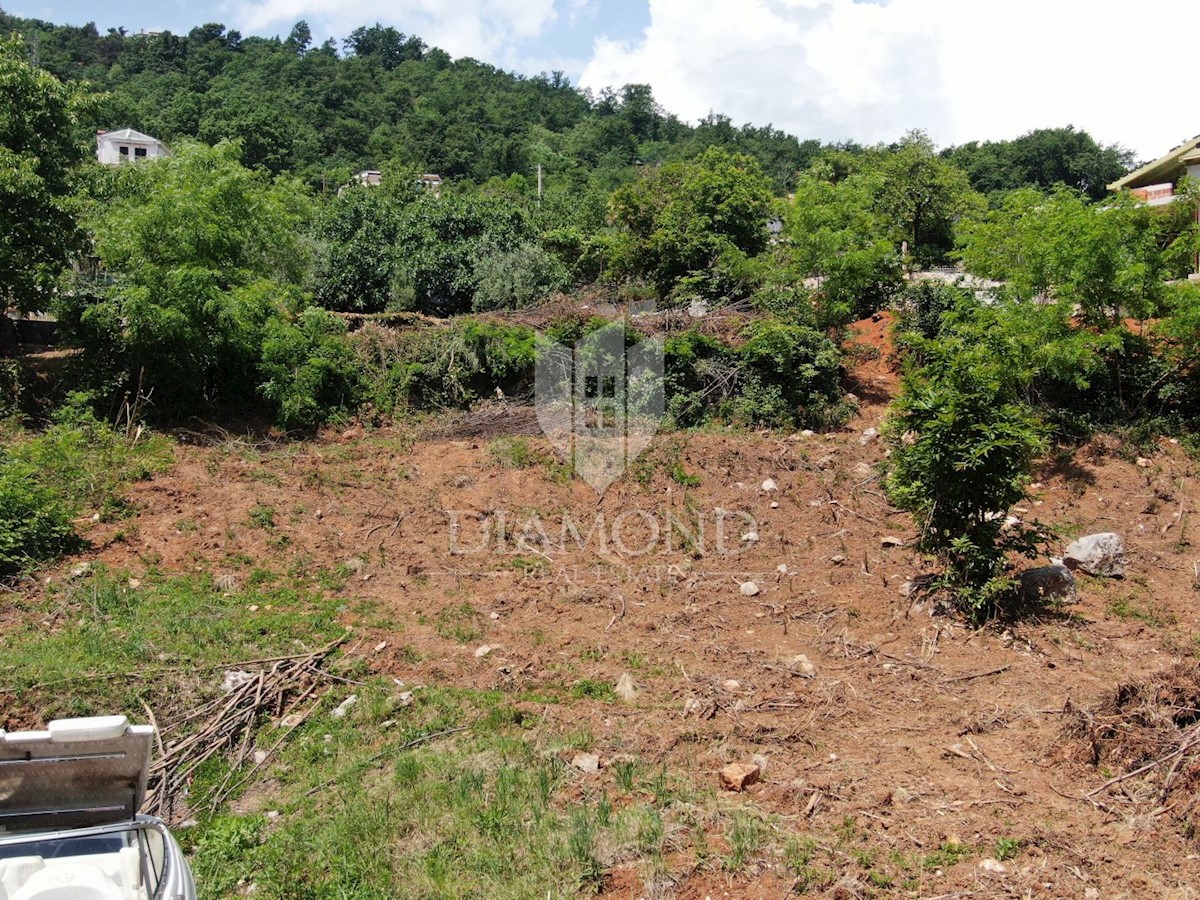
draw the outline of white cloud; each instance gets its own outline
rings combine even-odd
[[[538,37],[555,18],[555,0],[457,0],[453,4],[440,0],[387,0],[383,4],[372,0],[256,0],[238,7],[234,15],[238,27],[253,33],[265,33],[274,28],[284,35],[297,20],[305,19],[317,34],[332,34],[344,37],[357,27],[378,22],[391,25],[404,33],[417,35],[429,45],[440,47],[456,57],[469,56],[498,65],[512,65],[511,50],[515,45]]]
[[[869,142],[894,139],[913,126],[927,129],[939,144],[1014,137],[1033,128],[1073,124],[1107,143],[1123,143],[1147,158],[1200,131],[1200,114],[1188,114],[1193,62],[1175,35],[1195,34],[1200,23],[1200,5],[1191,0],[1143,0],[1135,7],[1114,8],[1091,0],[895,0],[884,4],[828,0],[650,0],[650,23],[639,40],[626,43],[598,39],[580,82],[595,89],[637,82],[650,83],[660,104],[692,121],[712,110],[730,115],[736,123],[772,124],[801,136]]]

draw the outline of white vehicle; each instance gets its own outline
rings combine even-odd
[[[180,848],[160,819],[136,813],[144,800],[154,727],[130,725],[125,715],[56,720],[44,731],[0,732],[0,900],[196,900],[196,891],[190,870]]]

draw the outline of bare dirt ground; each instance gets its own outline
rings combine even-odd
[[[523,702],[552,729],[591,730],[596,752],[609,759],[632,752],[696,783],[715,786],[723,764],[761,757],[764,778],[744,795],[784,830],[877,862],[930,856],[947,844],[970,845],[974,853],[912,870],[907,890],[851,877],[812,896],[1186,898],[1198,894],[1200,851],[1172,810],[1124,800],[1120,786],[1083,800],[1111,775],[1063,735],[1078,710],[1110,701],[1120,683],[1138,681],[1198,652],[1200,610],[1191,521],[1200,504],[1195,462],[1167,441],[1138,465],[1114,440],[1100,440],[1046,464],[1021,515],[1063,528],[1062,544],[1080,534],[1116,530],[1130,547],[1125,579],[1081,578],[1077,605],[979,629],[911,604],[901,588],[928,565],[907,547],[915,535],[911,518],[890,508],[877,482],[885,447],[862,433],[880,425],[897,380],[887,361],[883,321],[860,323],[854,389],[863,405],[846,429],[829,435],[664,434],[625,477],[603,493],[562,478],[540,438],[516,462],[502,439],[504,415],[445,422],[440,436],[359,429],[266,451],[232,440],[179,448],[175,470],[134,488],[137,518],[91,531],[95,559],[130,570],[207,571],[243,578],[249,559],[347,570],[346,613],[373,668],[415,683],[443,683],[532,694],[547,685],[613,685],[627,673],[637,694],[627,703],[600,696],[566,705]],[[737,878],[701,872],[677,885],[678,898],[803,895],[794,878],[769,858]],[[606,897],[642,897],[636,870],[611,871]],[[246,526],[256,505],[278,511],[273,531]],[[982,866],[1001,839],[1018,849],[1000,866]],[[816,673],[807,678],[791,660],[805,654]]]

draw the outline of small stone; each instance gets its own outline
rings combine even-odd
[[[779,564],[777,567],[777,572],[784,575],[790,574],[790,570],[786,564]]]
[[[76,579],[82,577],[90,572],[91,568],[91,565],[88,561],[77,565],[72,568],[69,573],[69,579]]]
[[[1149,458],[1139,457],[1136,460],[1136,466],[1143,468],[1148,468],[1152,466],[1152,462]]]
[[[256,612],[261,608],[256,604],[252,604],[247,607],[248,611],[252,612]]]
[[[500,613],[496,612],[492,612],[490,615],[490,619],[494,621],[499,620],[501,617]]]
[[[805,429],[800,432],[800,436],[807,438],[815,436],[815,432],[809,429]]]
[[[414,701],[414,695],[412,691],[402,691],[397,696],[397,705],[400,707],[409,707]]]
[[[1063,561],[1069,568],[1081,570],[1091,575],[1123,578],[1125,570],[1125,560],[1126,548],[1120,536],[1110,532],[1089,535],[1078,539],[1067,546],[1063,553]]]
[[[352,707],[358,702],[358,698],[356,694],[351,694],[334,709],[331,714],[333,718],[339,719],[344,718]]]
[[[869,444],[876,440],[879,433],[877,429],[873,427],[870,427],[865,430],[860,438],[860,444],[865,445]]]
[[[366,563],[362,558],[354,557],[346,561],[345,565],[347,569],[357,574],[360,574],[366,566]]]
[[[903,547],[904,543],[903,539],[892,535],[882,537],[880,542],[882,547],[886,548],[891,547]]]
[[[751,759],[751,761],[754,765],[758,766],[760,770],[760,774],[766,773],[768,765],[768,761],[767,757],[761,754],[754,754]]]
[[[778,490],[778,484],[772,479],[768,478],[762,482],[762,490],[765,492],[772,492]]]
[[[891,798],[893,805],[897,805],[911,802],[916,799],[916,795],[910,791],[903,787],[897,787],[892,793]]]
[[[293,713],[283,717],[278,724],[278,727],[292,729],[299,726],[303,721],[303,716],[298,713]]]
[[[805,677],[813,677],[817,674],[815,667],[805,654],[797,654],[786,661],[786,667],[795,674]]]
[[[1084,893],[1085,900],[1099,900],[1101,895],[1098,889],[1093,887],[1088,887]]]
[[[741,536],[741,542],[753,543],[759,541],[759,534],[755,531],[749,531]]]
[[[268,752],[264,750],[255,750],[253,754],[253,760],[256,765],[261,765],[266,761],[269,756]]]
[[[240,670],[226,670],[222,681],[220,687],[223,693],[228,694],[255,678],[253,674],[249,672]]]
[[[139,588],[142,583],[140,579],[135,578],[131,578],[128,582],[129,588],[134,589]]]
[[[830,561],[836,565],[842,565],[846,560],[846,556],[838,554],[831,557]]]
[[[172,826],[181,829],[187,829],[195,827],[199,824],[197,819],[191,818],[183,821],[177,826]]]
[[[722,684],[722,686],[726,691],[733,692],[739,691],[741,687],[740,682],[734,679],[727,679]]]
[[[720,779],[724,789],[732,791],[742,791],[759,780],[761,773],[759,766],[749,763],[739,763],[735,762],[727,765],[720,770]]]
[[[266,818],[270,821],[275,821],[280,818],[281,814],[278,810],[271,810],[266,812]]]
[[[590,753],[580,752],[575,754],[571,761],[571,765],[585,774],[595,774],[599,772],[600,768],[600,756]]]
[[[627,673],[623,673],[618,680],[615,687],[615,692],[624,702],[632,702],[636,696],[636,689],[632,677]]]
[[[373,652],[378,653],[383,651],[388,645],[387,641],[382,641],[373,647]]]
[[[772,501],[770,504],[770,508],[773,509],[778,509],[780,504],[776,501]]]
[[[748,581],[740,584],[740,591],[741,595],[749,597],[758,595],[761,592],[759,587],[754,581]]]
[[[477,659],[483,659],[493,651],[493,647],[486,645],[482,645],[475,650],[474,654]]]
[[[827,455],[822,457],[815,462],[816,467],[821,470],[827,470],[834,467],[836,463],[835,457],[832,455]]]
[[[984,871],[996,874],[1006,874],[1008,870],[1006,866],[1001,862],[994,859],[989,858],[982,860],[979,864],[979,868]]]

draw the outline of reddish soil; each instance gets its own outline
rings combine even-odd
[[[598,496],[586,483],[557,481],[549,465],[507,469],[489,452],[491,437],[461,422],[463,438],[416,439],[401,430],[356,430],[258,455],[234,443],[179,447],[175,470],[135,488],[137,538],[109,542],[118,526],[95,527],[96,557],[115,567],[240,574],[237,553],[280,566],[303,557],[319,568],[350,562],[358,570],[344,590],[350,610],[372,600],[376,611],[355,622],[372,667],[407,680],[513,691],[592,680],[611,685],[628,672],[638,693],[630,703],[586,700],[536,708],[550,729],[590,729],[602,756],[634,753],[698,784],[717,786],[717,770],[729,762],[765,758],[764,778],[739,798],[776,817],[782,830],[887,859],[928,855],[948,841],[976,848],[968,859],[910,872],[908,890],[852,880],[810,896],[1031,897],[1190,897],[1200,881],[1199,851],[1173,818],[1105,796],[1080,799],[1107,778],[1064,740],[1065,708],[1098,705],[1117,687],[1194,654],[1200,622],[1191,521],[1200,501],[1194,461],[1168,442],[1139,466],[1113,440],[1100,440],[1047,466],[1020,515],[1064,528],[1066,536],[1116,530],[1128,543],[1130,565],[1124,580],[1081,578],[1078,605],[980,629],[910,604],[901,587],[927,564],[907,547],[914,535],[911,518],[888,506],[875,471],[886,449],[861,433],[879,425],[896,379],[888,364],[885,321],[856,325],[854,339],[875,353],[859,353],[853,384],[864,405],[847,430],[813,437],[717,434],[661,435],[640,468]],[[701,871],[674,886],[679,898],[784,897],[796,883],[774,857],[736,878]],[[465,645],[437,634],[437,614],[466,603],[479,611],[483,635]],[[641,897],[645,891],[635,868],[612,871],[607,897]],[[1000,874],[979,867],[1001,837],[1020,844]],[[250,508],[262,502],[279,511],[275,534],[247,526]],[[817,672],[806,678],[788,668],[795,654],[806,654]],[[679,538],[698,514],[706,522],[703,537]],[[699,484],[684,486],[671,476],[676,459]],[[559,546],[567,517],[581,534]],[[761,592],[744,597],[738,584],[752,579]],[[726,513],[721,553],[718,509]]]

